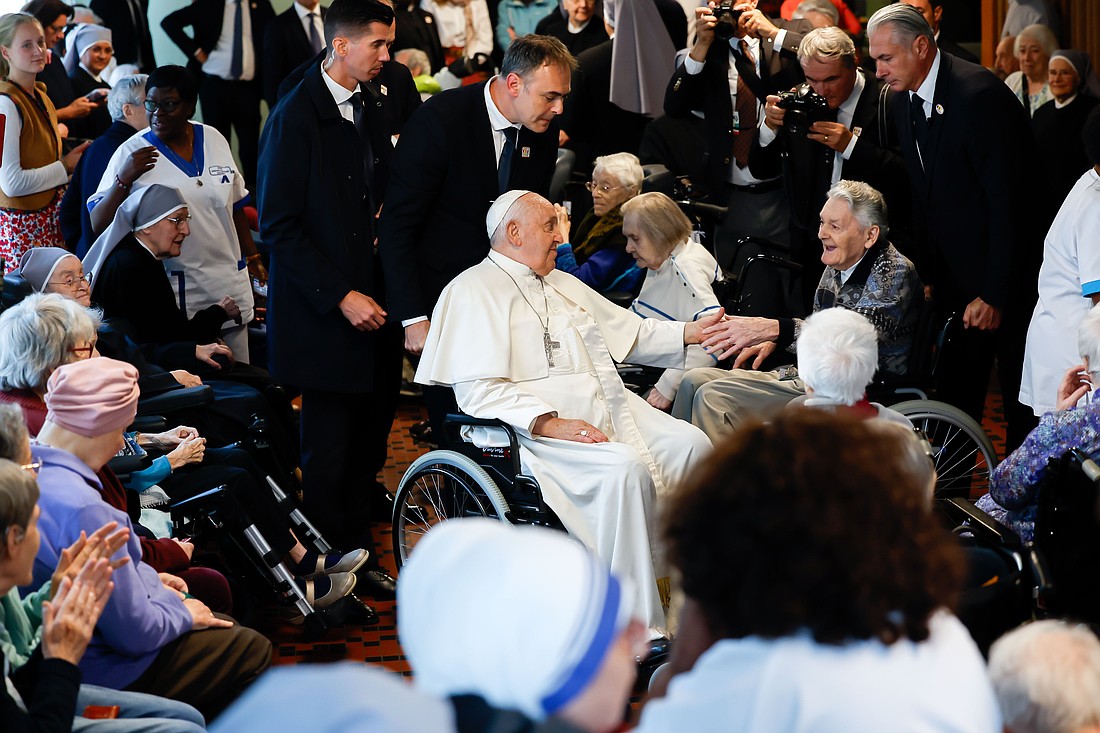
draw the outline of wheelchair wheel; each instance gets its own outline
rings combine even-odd
[[[404,564],[417,542],[435,526],[446,520],[467,517],[488,517],[505,521],[508,505],[498,487],[484,470],[468,457],[453,451],[436,450],[419,457],[404,474],[395,498],[392,531],[393,552],[398,570]]]
[[[982,427],[963,411],[946,403],[929,400],[911,400],[892,405],[893,409],[909,418],[926,436],[933,449],[938,477],[935,494],[942,497],[957,496],[967,498],[988,492],[990,475],[999,461],[995,449]]]

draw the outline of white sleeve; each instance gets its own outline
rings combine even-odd
[[[683,341],[685,323],[675,321],[661,321],[654,318],[641,319],[637,337],[633,347],[625,359],[628,363],[642,364],[657,367],[684,368],[686,355],[686,351]]]
[[[493,27],[485,0],[472,0],[473,24],[477,38],[467,40],[466,56],[470,58],[476,53],[491,54],[493,47]]]
[[[465,414],[475,417],[489,419],[498,419],[515,427],[518,432],[526,437],[532,437],[530,430],[537,418],[548,413],[558,416],[554,408],[516,383],[501,379],[481,379],[453,384],[457,404]]]
[[[20,139],[22,128],[21,116],[14,102],[8,96],[0,96],[0,117],[3,121],[3,147],[0,159],[0,188],[7,197],[25,196],[63,185],[69,180],[63,164],[59,161],[34,169],[24,169],[21,164],[20,151]]]
[[[689,55],[684,58],[683,64],[684,62],[685,71],[690,75],[696,75],[700,73],[705,66],[706,61],[697,61]]]

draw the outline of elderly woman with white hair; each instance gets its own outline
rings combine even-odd
[[[591,181],[585,185],[592,194],[593,207],[584,217],[571,236],[571,221],[563,208],[558,209],[559,229],[563,243],[558,246],[557,269],[571,273],[587,285],[600,292],[637,292],[645,272],[635,265],[633,257],[626,251],[626,238],[622,231],[623,222],[622,205],[640,193],[644,175],[638,158],[630,153],[616,153],[597,158]]]
[[[66,40],[68,50],[63,61],[76,96],[83,96],[96,103],[97,107],[86,117],[73,120],[68,123],[70,137],[94,139],[103,134],[111,124],[111,116],[105,104],[111,85],[102,77],[113,58],[112,31],[101,25],[81,24],[70,32]]]
[[[1060,457],[1072,448],[1079,448],[1093,458],[1100,458],[1100,401],[1093,399],[1094,386],[1100,373],[1100,308],[1093,306],[1082,319],[1078,327],[1078,350],[1083,362],[1067,369],[1057,389],[1055,410],[1042,415],[1036,428],[1028,435],[1023,444],[995,468],[990,477],[990,492],[978,500],[977,506],[1017,533],[1025,543],[1034,539],[1034,527],[1038,506],[1040,484],[1049,473],[1049,461]]]
[[[623,232],[627,239],[626,251],[646,273],[640,292],[630,309],[644,318],[685,322],[697,320],[701,316],[720,307],[711,284],[723,276],[717,262],[707,249],[691,239],[691,223],[674,201],[664,194],[653,192],[642,194],[625,202],[621,207],[623,215]],[[684,370],[671,368],[665,370],[646,398],[651,405],[667,411],[676,395]],[[715,365],[715,359],[697,346],[688,346],[685,364],[686,369]]]
[[[1034,116],[1036,110],[1052,99],[1048,76],[1048,66],[1051,56],[1058,47],[1058,42],[1052,31],[1044,25],[1035,24],[1026,27],[1017,35],[1014,46],[1014,51],[1020,63],[1020,70],[1009,75],[1004,81],[1016,95],[1030,115]]]
[[[443,523],[420,541],[404,568],[398,584],[398,624],[400,639],[419,690],[451,700],[458,733],[492,730],[606,733],[620,729],[636,673],[636,657],[646,649],[646,625],[635,616],[624,581],[578,542],[549,529],[513,526],[489,519],[462,519]],[[472,628],[493,629],[489,636],[471,633]]]

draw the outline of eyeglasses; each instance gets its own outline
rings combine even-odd
[[[29,472],[36,476],[39,474],[42,465],[42,461],[37,461],[30,463],[21,465],[21,469]]]
[[[71,290],[76,290],[89,285],[91,278],[91,274],[87,273],[79,276],[67,276],[65,279],[57,281],[49,281],[47,284],[67,287]]]
[[[96,341],[94,338],[87,346],[77,347],[71,347],[67,350],[78,355],[84,354],[83,359],[91,358],[92,354],[96,347]]]
[[[597,184],[593,181],[585,182],[585,187],[589,192],[594,193],[598,190],[601,193],[605,195],[614,190],[625,188],[625,186],[610,186],[606,184]]]
[[[143,104],[148,113],[153,113],[159,110],[164,113],[169,114],[174,112],[185,103],[181,100],[167,100],[159,102],[147,98]]]
[[[188,222],[193,218],[190,214],[186,216],[176,217],[165,217],[165,220],[174,223],[177,229],[181,229],[183,225]]]

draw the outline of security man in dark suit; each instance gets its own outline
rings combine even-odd
[[[741,236],[758,236],[784,244],[789,241],[786,201],[778,175],[764,181],[751,174],[748,159],[767,95],[789,89],[804,80],[796,56],[803,35],[813,29],[809,21],[772,21],[756,8],[757,0],[749,0],[735,4],[736,22],[731,27],[724,13],[720,23],[730,36],[728,41],[716,39],[715,29],[720,21],[713,6],[696,9],[696,42],[669,82],[664,102],[665,115],[682,119],[699,109],[706,117],[707,173],[705,183],[716,202],[729,204],[730,212],[717,234],[719,264],[727,267],[732,246]]]
[[[103,25],[111,29],[115,60],[120,64],[135,64],[143,73],[148,73],[157,67],[154,55],[148,19],[149,0],[91,0],[89,8],[102,19]]]
[[[900,0],[919,9],[932,29],[936,43],[939,49],[960,59],[976,64],[980,63],[979,59],[973,54],[949,39],[942,31],[940,26],[942,21],[946,0]]]
[[[1026,114],[1009,89],[988,70],[937,50],[931,27],[917,8],[901,3],[880,8],[867,23],[870,52],[877,64],[877,75],[900,97],[891,109],[913,190],[917,242],[923,243],[930,266],[920,273],[926,284],[931,284],[939,310],[955,314],[962,327],[940,357],[938,396],[981,421],[992,362],[996,356],[1008,430],[1006,448],[1010,451],[1019,445],[1035,422],[1030,409],[1018,402],[1027,325],[1037,296],[1037,272],[1041,260],[1046,202],[1036,199],[1046,187],[1034,184],[1035,171],[1018,163],[1036,157],[1035,142]]]
[[[263,42],[266,25],[275,17],[269,0],[194,0],[191,4],[172,12],[163,19],[161,25],[169,37],[189,59],[188,68],[201,77],[200,100],[204,121],[217,129],[228,141],[232,129],[236,131],[242,172],[250,188],[256,184],[257,149],[260,127],[260,104],[262,92]],[[184,29],[192,28],[192,35],[188,35]]]
[[[328,8],[320,5],[320,0],[295,0],[291,7],[274,18],[267,26],[264,39],[263,78],[264,96],[270,108],[274,107],[279,98],[278,91],[280,83],[301,64],[322,52],[325,46],[323,23]]]
[[[368,109],[374,102],[364,85],[379,73],[393,39],[393,10],[376,0],[335,0],[325,17],[325,36],[330,53],[324,64],[311,65],[303,79],[272,112],[264,129],[258,191],[261,231],[270,251],[268,318],[269,369],[278,380],[302,388],[301,430],[303,495],[308,513],[337,546],[372,546],[368,521],[379,517],[374,501],[393,415],[379,408],[376,381],[381,352],[396,354],[399,379],[400,340],[387,350],[380,335],[387,320],[375,254],[375,216],[380,202],[372,184],[378,151],[390,144],[388,132],[372,122]],[[392,580],[376,567],[361,576],[376,597],[393,594]]]
[[[425,103],[408,122],[399,141],[379,227],[379,249],[384,270],[390,315],[405,327],[405,349],[419,355],[429,326],[428,319],[440,292],[453,277],[483,259],[489,248],[483,220],[493,199],[510,189],[528,189],[547,196],[557,156],[558,127],[554,119],[562,113],[563,97],[570,92],[570,74],[576,62],[561,42],[548,36],[528,35],[514,41],[506,52],[499,74],[487,82],[437,94]]]
[[[857,68],[857,53],[852,39],[837,27],[814,29],[802,41],[797,54],[808,84],[828,104],[826,109],[817,109],[808,128],[805,114],[790,113],[791,127],[786,126],[788,114],[777,95],[769,95],[765,107],[765,117],[749,156],[749,168],[756,177],[766,180],[782,173],[790,211],[790,232],[793,257],[803,266],[801,276],[805,313],[812,312],[815,292],[823,267],[818,236],[819,214],[831,186],[842,179],[866,182],[885,196],[890,216],[890,238],[903,251],[906,246],[898,241],[899,234],[910,227],[911,200],[905,164],[897,144],[892,118],[887,117],[889,90],[876,79]]]

